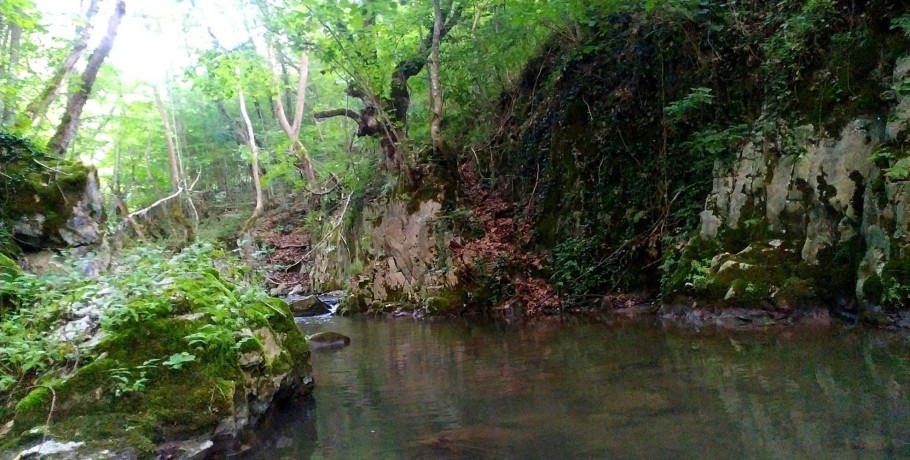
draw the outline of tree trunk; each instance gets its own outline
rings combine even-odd
[[[284,59],[279,59],[281,70],[282,80],[284,84],[284,90],[282,91],[282,95],[284,98],[284,102],[287,107],[293,105],[292,93],[290,90],[290,82],[289,75],[286,63]]]
[[[106,34],[99,45],[93,52],[81,77],[81,82],[76,92],[70,95],[62,120],[48,146],[48,150],[57,154],[63,156],[77,133],[83,108],[88,99],[98,73],[103,62],[109,54],[115,40],[119,26],[125,14],[125,0],[119,0],[116,5],[115,10],[109,20]]]
[[[238,82],[238,94],[240,102],[240,110],[247,131],[246,136],[247,144],[251,151],[252,173],[256,197],[256,202],[254,211],[250,218],[244,224],[242,230],[243,232],[250,230],[264,210],[264,195],[261,187],[260,178],[260,173],[258,161],[259,151],[255,141],[255,137],[251,120],[248,114],[242,89],[242,85]]]
[[[22,29],[19,25],[10,22],[9,27],[8,58],[5,74],[7,86],[12,87],[16,86],[16,80],[15,76],[19,61]],[[3,109],[0,115],[0,125],[9,125],[13,120],[15,116],[15,105],[12,98],[4,98],[2,105]]]
[[[122,196],[121,183],[121,147],[119,143],[116,143],[114,149],[115,157],[114,164],[112,190],[115,196]]]
[[[447,156],[447,154],[441,134],[441,122],[443,114],[443,103],[442,92],[439,79],[440,58],[439,54],[440,38],[443,20],[440,3],[440,0],[433,0],[435,17],[432,41],[429,71],[430,81],[430,89],[432,112],[430,122],[430,134],[434,149],[438,154]]]
[[[409,79],[417,74],[426,66],[433,41],[440,42],[460,19],[462,8],[453,4],[451,10],[442,18],[434,20],[434,26],[430,32],[420,43],[417,53],[409,58],[399,62],[391,76],[390,98],[380,101],[366,89],[351,84],[346,91],[349,96],[361,99],[365,106],[359,113],[346,109],[337,109],[318,112],[313,115],[316,120],[339,116],[346,116],[358,122],[358,137],[368,136],[375,137],[379,140],[383,155],[380,165],[383,169],[399,171],[407,180],[411,179],[402,144],[407,140],[408,112],[411,100],[408,85]],[[434,5],[434,18],[442,15],[441,7]]]
[[[93,20],[99,9],[100,0],[91,0],[86,15],[84,27],[77,27],[73,49],[56,70],[41,93],[27,105],[23,118],[18,124],[20,129],[36,126],[47,111],[52,102],[56,99],[65,80],[71,74],[77,63],[86,50],[93,28]]]
[[[173,129],[170,122],[170,118],[167,112],[159,93],[157,89],[154,89],[153,92],[156,106],[164,127],[170,170],[170,174],[171,188],[172,192],[176,192],[180,187],[181,171],[174,139]]]
[[[316,177],[312,162],[305,147],[298,137],[302,124],[305,103],[309,64],[308,57],[305,52],[301,52],[299,66],[298,85],[293,123],[289,123],[281,96],[276,97],[273,102],[275,115],[280,125],[291,142],[292,150],[300,163],[301,168],[307,181],[311,185],[315,184]],[[274,51],[269,47],[269,56],[273,79],[273,84],[278,85],[278,78],[274,55]]]

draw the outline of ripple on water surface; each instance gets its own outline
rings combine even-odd
[[[254,458],[726,458],[898,458],[910,456],[910,347],[906,336],[840,328],[739,332],[668,329],[643,322],[617,325],[543,323],[517,328],[483,324],[354,319],[327,317],[300,324],[305,333],[332,330],[352,337],[349,348],[313,352],[312,361],[317,382],[313,399],[284,407],[264,428],[261,445],[247,456]]]

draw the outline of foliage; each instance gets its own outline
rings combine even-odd
[[[551,277],[554,287],[560,295],[565,297],[571,303],[579,302],[587,294],[606,283],[609,270],[596,260],[592,260],[592,256],[597,254],[596,247],[596,241],[574,237],[570,237],[553,250],[553,273]]]
[[[733,157],[736,151],[748,134],[750,127],[745,124],[740,124],[720,130],[713,128],[709,128],[693,133],[687,141],[681,143],[680,146],[688,150],[700,161],[707,161],[712,162],[717,159],[729,159]]]
[[[883,170],[886,179],[890,181],[902,181],[910,178],[910,163],[906,158],[906,151],[889,146],[885,146],[875,150],[870,156],[870,159]]]
[[[685,284],[690,287],[696,292],[704,291],[708,286],[711,280],[710,274],[711,272],[710,261],[700,261],[694,260],[691,265],[691,270]]]
[[[663,109],[669,123],[676,123],[682,121],[688,116],[709,106],[713,105],[714,99],[711,88],[700,87],[692,88],[691,92],[683,98],[673,102]]]
[[[89,308],[101,311],[103,329],[113,342],[135,327],[141,329],[156,321],[181,313],[192,313],[207,318],[205,325],[179,338],[188,350],[153,358],[131,367],[119,367],[109,372],[117,394],[140,391],[155,367],[160,366],[178,371],[204,358],[207,366],[231,366],[241,348],[251,338],[245,331],[263,326],[274,315],[284,313],[269,305],[268,295],[260,288],[244,283],[245,273],[232,270],[237,264],[226,253],[207,244],[196,244],[174,255],[155,247],[137,247],[120,257],[110,271],[95,279],[85,279],[74,260],[61,274],[36,276],[25,272],[0,274],[0,295],[13,298],[17,308],[3,313],[0,333],[0,393],[14,392],[36,381],[46,381],[65,376],[67,368],[91,361],[97,350],[71,341],[55,331],[77,310]],[[225,276],[244,287],[239,290],[223,280]],[[218,271],[215,266],[225,267],[225,272]]]

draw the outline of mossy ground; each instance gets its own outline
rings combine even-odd
[[[212,266],[212,248],[191,247],[173,258],[151,262],[150,271],[159,273],[144,286],[157,286],[156,290],[129,297],[125,305],[110,308],[105,312],[102,327],[105,337],[94,349],[84,351],[87,363],[71,374],[55,373],[38,380],[37,385],[14,406],[14,434],[21,437],[6,442],[19,443],[31,440],[30,429],[44,425],[49,413],[52,421],[46,432],[58,439],[86,441],[91,449],[129,446],[143,455],[151,454],[154,446],[166,440],[180,439],[209,432],[222,420],[233,414],[236,395],[249,383],[249,376],[281,376],[308,360],[307,340],[296,326],[290,311],[283,301],[266,297],[259,290],[237,287]],[[253,367],[242,368],[240,358],[243,353],[257,353],[265,357]],[[278,350],[266,351],[267,342]],[[140,286],[130,284],[131,288],[141,291]],[[142,262],[134,268],[142,272]]]

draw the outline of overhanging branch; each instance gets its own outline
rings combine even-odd
[[[336,109],[332,110],[322,111],[314,113],[314,118],[318,120],[323,119],[337,117],[342,116],[346,116],[357,121],[361,118],[359,113],[353,110],[349,109]]]

